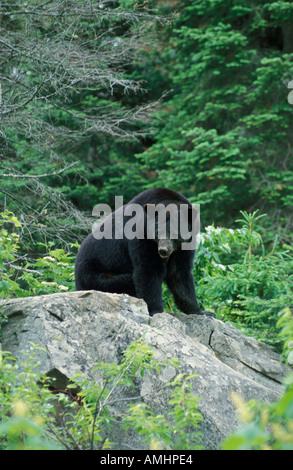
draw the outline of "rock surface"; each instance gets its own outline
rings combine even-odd
[[[144,301],[127,296],[90,291],[55,294],[2,301],[0,306],[9,320],[3,327],[2,338],[2,350],[11,352],[16,358],[20,358],[23,351],[29,351],[33,343],[45,349],[46,353],[42,353],[38,358],[41,363],[39,370],[57,378],[56,388],[64,389],[69,379],[80,372],[91,378],[99,380],[98,371],[93,371],[93,363],[102,361],[120,363],[123,353],[133,341],[144,335],[144,340],[154,349],[159,361],[174,357],[181,361],[180,370],[188,374],[198,374],[192,381],[194,394],[201,399],[199,409],[204,419],[202,424],[203,444],[206,449],[217,449],[225,437],[229,435],[238,425],[234,406],[230,398],[231,392],[236,392],[242,396],[244,400],[257,399],[268,402],[276,401],[283,391],[282,380],[292,370],[280,362],[280,357],[273,349],[251,338],[244,335],[232,326],[210,317],[163,313],[150,318]],[[136,393],[141,396],[141,400],[150,405],[155,413],[166,413],[168,399],[164,385],[175,376],[176,370],[171,365],[159,374],[146,375],[140,379]],[[115,439],[117,449],[143,449],[144,445],[139,437],[116,430]],[[128,403],[121,401],[119,406],[126,406],[117,412],[125,412]]]

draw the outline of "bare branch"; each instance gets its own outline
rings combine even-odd
[[[130,79],[124,72],[134,60],[141,61],[141,50],[154,44],[154,23],[160,23],[163,19],[144,5],[130,9],[122,9],[117,2],[106,0],[48,0],[24,2],[20,0],[1,2],[0,73],[1,96],[0,103],[0,139],[1,179],[0,194],[4,207],[9,200],[20,214],[23,229],[31,240],[51,238],[68,245],[70,240],[75,241],[77,232],[82,237],[92,223],[91,217],[80,213],[76,208],[61,192],[42,183],[41,178],[65,175],[76,163],[68,163],[72,157],[72,147],[86,143],[93,137],[104,141],[106,137],[124,139],[139,139],[152,131],[149,116],[155,110],[157,103],[146,103],[142,82]],[[33,168],[40,160],[43,166],[62,162],[63,169],[57,171],[40,171],[40,176],[35,169],[31,175],[13,168],[14,161],[18,164],[23,155],[29,163],[29,168]],[[123,98],[131,94],[144,96],[142,105],[134,107],[122,105]]]
[[[73,162],[73,163],[62,169],[57,172],[52,173],[48,173],[39,175],[35,175],[27,174],[26,175],[22,174],[17,174],[13,173],[7,174],[1,174],[0,172],[0,179],[1,177],[14,178],[19,178],[24,179],[28,178],[30,179],[48,177],[55,176],[59,175],[64,172],[78,163],[79,162]]]

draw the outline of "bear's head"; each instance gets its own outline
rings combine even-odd
[[[144,204],[144,208],[146,215],[146,219],[145,234],[146,238],[156,241],[158,248],[158,254],[163,259],[168,259],[174,251],[190,249],[194,250],[196,246],[196,237],[199,232],[200,225],[199,218],[199,211],[192,205],[177,203]]]

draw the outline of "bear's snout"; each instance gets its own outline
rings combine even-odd
[[[160,257],[163,258],[167,258],[170,256],[174,249],[173,244],[171,240],[159,240],[158,245],[158,252]]]

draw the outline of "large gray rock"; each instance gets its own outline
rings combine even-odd
[[[19,359],[22,351],[29,351],[32,342],[45,349],[46,354],[40,353],[40,370],[56,378],[56,388],[64,388],[69,379],[80,372],[99,381],[99,371],[93,372],[93,363],[102,361],[120,363],[123,353],[133,341],[144,335],[144,340],[153,347],[159,361],[174,357],[181,361],[180,369],[188,374],[198,374],[192,381],[194,394],[201,399],[199,408],[204,420],[202,425],[203,443],[206,449],[217,449],[224,438],[230,434],[238,425],[234,406],[230,397],[232,392],[236,392],[242,396],[244,400],[259,399],[268,402],[276,401],[283,391],[282,380],[292,369],[281,363],[279,355],[266,345],[244,335],[232,326],[210,317],[163,313],[150,318],[144,301],[124,295],[118,295],[91,291],[56,294],[3,301],[0,305],[8,319],[2,330],[2,349],[10,352]],[[176,375],[176,368],[169,366],[159,374],[146,375],[137,382],[137,394],[157,413],[166,413],[168,398],[165,385]],[[140,449],[145,446],[139,437],[116,431],[115,436],[117,449],[131,448]],[[120,401],[117,413],[125,412],[128,402]]]

